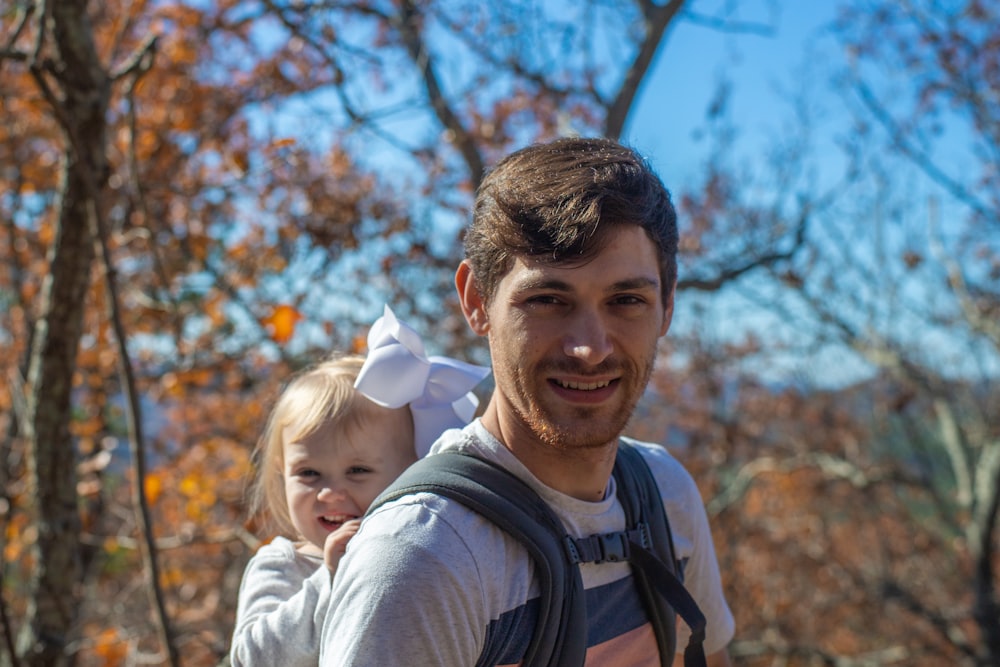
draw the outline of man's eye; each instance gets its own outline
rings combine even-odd
[[[554,305],[560,303],[560,301],[557,297],[550,295],[536,295],[526,299],[526,303],[534,305]]]

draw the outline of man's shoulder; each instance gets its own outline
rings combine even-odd
[[[491,449],[491,443],[487,437],[487,433],[477,418],[463,428],[455,428],[444,431],[431,448],[428,456],[444,452],[462,452],[475,454],[481,458]]]
[[[686,498],[691,495],[698,496],[699,492],[696,484],[692,476],[680,461],[676,458],[662,445],[640,441],[623,436],[621,440],[634,448],[640,453],[650,469],[664,498]]]
[[[437,494],[420,491],[390,500],[365,517],[359,532],[351,541],[341,567],[346,563],[364,562],[366,567],[378,570],[383,581],[409,587],[463,585],[490,591],[503,598],[504,583],[514,565],[522,562],[516,546],[498,526],[462,503]]]
[[[690,477],[686,469],[680,461],[676,458],[662,445],[654,443],[640,441],[623,435],[621,441],[627,444],[640,453],[651,469],[667,471],[673,474],[678,474]]]
[[[439,540],[453,540],[475,543],[480,541],[489,534],[496,532],[496,527],[466,505],[442,495],[425,491],[415,491],[387,501],[366,516],[360,535],[378,534],[394,539],[403,539],[407,541],[430,546],[437,544]]]
[[[447,467],[449,472],[443,477],[439,477],[440,469],[417,475],[417,467],[409,470],[387,490],[366,516],[359,535],[367,540],[382,541],[399,540],[419,549],[433,550],[446,543],[450,549],[465,550],[476,559],[502,559],[516,542],[499,526],[469,503],[469,494],[483,502],[490,492],[478,493],[472,484],[461,484],[457,494],[436,486],[458,473],[471,483],[479,479],[471,477],[468,468]],[[446,431],[418,467],[427,468],[432,459],[451,461],[449,454],[466,454],[459,459],[478,459],[493,467],[499,467],[517,478],[517,464],[509,461],[514,456],[491,441],[475,423],[464,428]],[[506,493],[504,488],[492,488],[493,492]]]

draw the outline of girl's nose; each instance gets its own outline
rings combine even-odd
[[[597,365],[610,356],[613,350],[613,346],[609,337],[607,328],[599,313],[588,310],[583,310],[572,323],[564,340],[564,353],[568,356],[578,359],[592,365]]]
[[[343,490],[328,484],[324,484],[317,494],[317,500],[324,502],[332,501],[343,495]]]

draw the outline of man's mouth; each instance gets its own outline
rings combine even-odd
[[[557,379],[552,381],[559,386],[568,389],[584,391],[592,391],[604,388],[611,384],[611,380],[591,382],[566,381]]]

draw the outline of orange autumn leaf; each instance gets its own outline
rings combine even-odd
[[[155,504],[162,493],[163,489],[163,481],[160,475],[156,474],[150,474],[144,478],[144,490],[147,501],[151,504]]]
[[[298,322],[302,319],[302,315],[293,307],[288,305],[279,305],[273,309],[270,315],[262,321],[264,325],[274,341],[278,343],[284,343],[291,339],[294,334],[295,328]]]
[[[94,640],[94,653],[103,659],[105,665],[112,665],[123,664],[128,655],[128,645],[119,635],[118,631],[113,628],[109,628],[102,631]]]
[[[294,146],[297,142],[296,137],[286,137],[277,139],[271,142],[270,147],[272,149],[280,149],[289,147]]]

